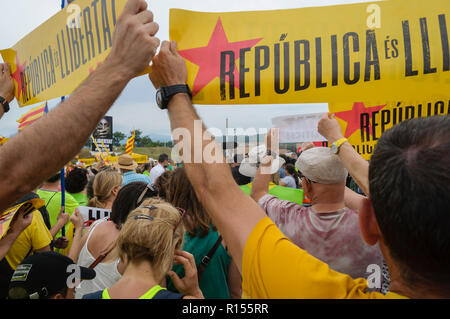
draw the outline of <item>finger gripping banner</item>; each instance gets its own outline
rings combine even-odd
[[[126,0],[75,0],[22,39],[10,49],[0,51],[3,60],[11,65],[11,70],[15,85],[15,95],[18,102],[21,107],[45,101],[51,99],[70,94],[103,62],[111,50],[113,34],[117,19],[125,6]]]

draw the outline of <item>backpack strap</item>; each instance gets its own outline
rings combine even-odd
[[[162,289],[156,293],[152,299],[183,299],[184,295],[182,294],[172,292],[165,289]]]
[[[206,256],[204,256],[197,268],[198,268],[198,281],[200,282],[202,275],[210,261],[212,257],[221,243],[222,241],[222,236],[219,236],[219,237],[214,245],[211,249]]]

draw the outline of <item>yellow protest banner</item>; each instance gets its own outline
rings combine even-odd
[[[11,66],[11,70],[15,83],[15,95],[20,107],[42,102],[72,93],[98,66],[106,58],[110,51],[114,29],[119,16],[128,0],[76,0],[42,24],[37,28],[18,42],[12,48],[0,51],[4,61],[8,62]]]
[[[377,101],[381,99],[410,99],[419,100],[431,96],[439,101],[449,96],[447,88],[450,81],[450,55],[448,29],[450,14],[450,2],[446,0],[425,1],[421,0],[390,0],[381,2],[269,11],[215,13],[196,12],[174,9],[170,11],[170,38],[177,41],[180,54],[186,59],[189,73],[188,82],[193,92],[193,102],[197,104],[263,104],[286,103],[331,103],[355,101]]]
[[[20,211],[24,211],[26,215],[27,214],[44,206],[45,202],[41,199],[31,199],[20,204],[12,207],[6,210],[0,214],[0,238],[4,236],[9,228],[9,226],[15,214]]]
[[[131,155],[133,159],[136,163],[141,164],[149,162],[148,156],[142,154],[132,153]],[[90,166],[97,161],[99,161],[95,158],[85,158],[83,159],[79,159],[79,161],[83,163],[87,166]],[[104,158],[105,162],[112,163],[110,164],[118,162],[118,156],[106,156],[108,157]]]
[[[395,95],[387,99],[378,99],[371,102],[363,101],[336,103],[329,103],[329,111],[334,114],[341,126],[344,135],[363,158],[369,160],[377,141],[384,132],[393,126],[403,121],[408,119],[432,116],[437,115],[446,115],[450,114],[450,98],[429,97],[422,99],[404,99],[399,96],[398,100]]]
[[[7,139],[9,138],[0,136],[0,145],[6,144],[5,143],[9,140]]]

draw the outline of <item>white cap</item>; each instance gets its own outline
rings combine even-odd
[[[303,176],[314,182],[322,184],[336,184],[346,180],[348,173],[341,161],[338,155],[334,154],[329,147],[314,147],[301,153],[295,165],[299,170]]]
[[[260,145],[253,148],[249,151],[248,156],[241,163],[239,169],[239,173],[243,175],[249,177],[255,177],[260,163],[267,153],[267,149],[265,145]],[[271,169],[270,167],[270,172],[263,172],[266,173],[273,174],[277,172],[281,166],[285,163],[284,159],[278,156],[276,156],[272,162]]]

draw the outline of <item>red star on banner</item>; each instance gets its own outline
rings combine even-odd
[[[379,111],[387,105],[376,106],[372,107],[365,107],[364,103],[360,102],[354,102],[352,109],[348,111],[338,112],[335,113],[335,116],[347,122],[347,126],[344,135],[346,138],[350,137],[353,133],[361,128],[360,117],[360,113],[367,113],[371,114],[372,112]],[[370,132],[372,131],[371,124],[369,124]]]
[[[19,101],[22,91],[22,82],[20,74],[21,72],[25,72],[26,64],[28,63],[24,62],[21,66],[16,53],[16,70],[12,75],[13,78],[16,82],[18,86],[17,93],[17,98]],[[25,84],[25,90],[26,88],[26,82]]]
[[[199,70],[196,76],[192,90],[192,94],[195,95],[214,79],[220,76],[220,54],[224,51],[233,51],[235,55],[236,61],[239,57],[239,50],[242,48],[251,48],[263,38],[233,42],[228,42],[228,41],[219,16],[217,23],[207,46],[203,47],[184,50],[179,52],[182,57],[199,66]],[[239,74],[236,67],[234,74],[235,76],[235,86],[239,89]]]

